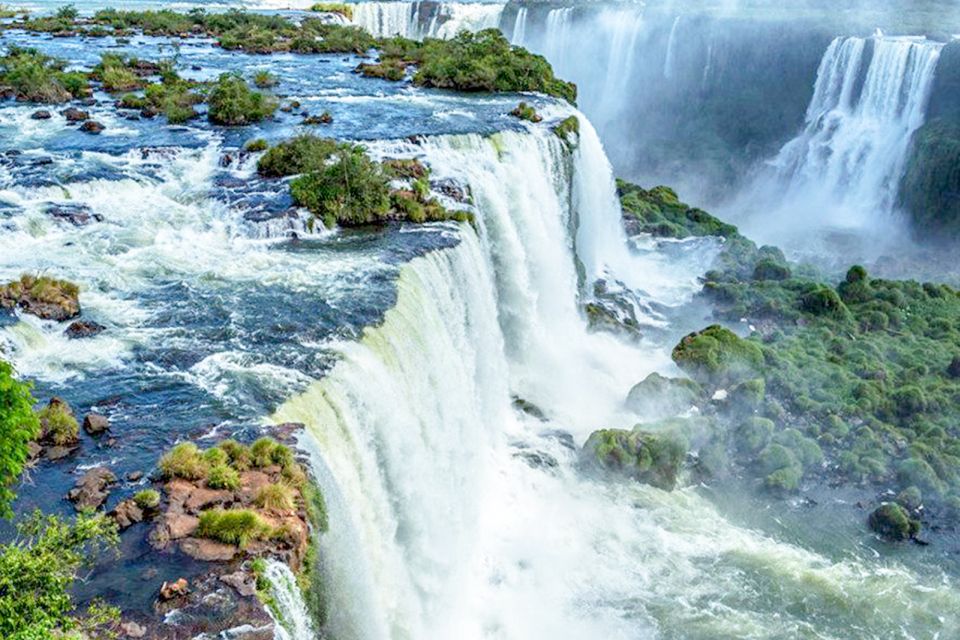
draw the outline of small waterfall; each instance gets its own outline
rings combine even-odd
[[[273,599],[273,606],[267,608],[275,623],[275,640],[313,640],[318,638],[305,603],[302,597],[295,577],[287,565],[275,560],[268,560],[265,576],[271,584],[270,593]]]
[[[528,7],[522,7],[518,9],[512,33],[511,40],[512,44],[519,46],[523,46],[526,38],[527,21],[528,13]]]
[[[505,5],[497,3],[492,4],[484,3],[445,3],[440,6],[437,23],[432,25],[430,31],[424,36],[447,39],[455,36],[462,31],[478,32],[485,29],[498,27]]]
[[[677,45],[677,36],[682,15],[678,15],[675,19],[672,25],[669,33],[663,71],[663,75],[665,79],[670,79],[674,71],[675,49]]]
[[[377,37],[390,37],[398,35],[404,37],[414,39],[422,37],[419,31],[420,2],[360,2],[352,5],[353,15],[353,22]]]
[[[868,40],[856,37],[838,38],[831,43],[822,60],[803,132],[784,147],[774,162],[780,181],[788,186],[787,199],[814,201],[827,208],[833,224],[858,226],[892,212],[911,134],[922,125],[937,63],[943,45],[920,38],[899,38],[876,36]]]

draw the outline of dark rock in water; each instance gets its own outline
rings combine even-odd
[[[95,106],[98,102],[96,98],[90,97],[79,101],[80,104],[84,106]]]
[[[195,65],[191,65],[191,70],[198,71],[202,70],[202,66],[194,64]]]
[[[142,521],[144,516],[142,509],[138,506],[134,500],[128,499],[119,503],[108,515],[115,520],[120,531]]]
[[[254,596],[244,596],[239,594],[234,586],[226,584],[218,575],[212,573],[195,579],[188,587],[184,585],[184,592],[169,592],[169,599],[158,602],[156,606],[157,617],[147,622],[148,626],[147,637],[157,640],[180,640],[197,637],[210,638],[230,638],[236,640],[274,640],[274,623],[263,604]],[[169,615],[175,610],[177,615]]]
[[[143,472],[138,470],[128,473],[127,480],[131,482],[136,482],[143,478]]]
[[[948,375],[952,378],[960,378],[960,356],[954,356],[951,361],[947,369]]]
[[[106,417],[98,414],[89,414],[85,416],[83,423],[83,429],[90,435],[98,435],[109,430],[109,422]]]
[[[81,126],[79,130],[91,134],[98,134],[105,129],[104,125],[96,121],[90,120],[86,120]]]
[[[109,487],[118,481],[116,477],[107,467],[96,467],[86,472],[77,482],[74,488],[70,490],[67,497],[74,505],[77,511],[82,511],[88,509],[97,509],[105,502],[109,494]]]
[[[53,461],[58,461],[63,459],[74,453],[79,447],[75,445],[53,445],[44,450],[48,460]]]
[[[512,405],[516,409],[541,421],[546,421],[546,416],[540,408],[534,404],[520,397],[514,397],[512,401]]]
[[[89,113],[74,107],[70,107],[60,112],[68,122],[81,122],[89,120]]]
[[[97,335],[105,330],[104,326],[92,321],[84,321],[76,321],[70,324],[65,331],[68,338],[74,339],[78,339],[90,337]]]
[[[229,154],[225,154],[221,156],[219,162],[219,166],[225,168],[231,166],[233,163],[233,157]]]
[[[884,503],[870,514],[868,518],[868,526],[875,532],[886,539],[894,541],[904,541],[913,538],[919,534],[921,526],[919,520],[911,518],[906,509],[896,503]]]
[[[46,110],[38,110],[31,114],[31,119],[38,120],[47,120],[52,118],[52,114]]]
[[[455,201],[462,203],[468,203],[473,200],[468,188],[458,183],[451,179],[443,179],[441,180],[431,181],[431,188],[445,196]]]
[[[125,116],[125,119],[129,121],[137,121],[141,120],[141,116],[137,113],[132,113]]]
[[[146,107],[140,110],[140,117],[147,119],[151,119],[156,117],[160,114],[155,108],[151,107]]]
[[[539,436],[543,438],[547,438],[555,440],[562,446],[570,450],[575,451],[577,448],[573,435],[565,431],[557,429],[550,429],[539,433]]]
[[[558,460],[546,452],[529,450],[515,452],[513,456],[523,461],[531,467],[536,469],[555,468],[558,466]]]
[[[44,213],[56,219],[65,221],[76,226],[84,226],[91,223],[104,221],[102,215],[93,213],[91,209],[86,205],[74,203],[51,203],[45,207]]]

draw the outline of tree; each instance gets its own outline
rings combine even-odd
[[[0,516],[7,518],[12,516],[11,504],[16,494],[11,487],[18,480],[29,457],[28,443],[39,436],[40,426],[38,420],[33,411],[34,400],[30,392],[30,385],[14,379],[12,365],[0,359]]]

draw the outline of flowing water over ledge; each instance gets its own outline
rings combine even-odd
[[[263,227],[262,214],[286,210],[282,186],[255,179],[251,161],[221,168],[220,154],[259,134],[275,141],[296,129],[292,118],[241,131],[120,120],[106,107],[93,110],[109,127],[101,137],[85,137],[56,119],[37,126],[27,106],[4,104],[0,116],[4,155],[0,168],[0,279],[38,270],[79,281],[86,314],[109,329],[89,342],[66,341],[61,326],[22,318],[0,330],[5,351],[43,396],[61,392],[81,411],[95,405],[110,416],[119,444],[107,450],[87,438],[76,461],[38,468],[17,506],[67,510],[60,498],[81,465],[108,460],[119,474],[150,468],[172,441],[249,428],[268,415],[309,425],[302,442],[330,502],[331,531],[321,538],[329,596],[329,632],[338,639],[475,638],[925,638],[957,629],[960,597],[955,575],[940,570],[937,551],[875,555],[867,533],[838,526],[827,545],[812,532],[778,530],[770,522],[806,513],[787,505],[750,519],[697,487],[669,493],[642,486],[599,483],[579,473],[575,449],[593,428],[634,423],[620,402],[631,385],[653,370],[672,372],[668,348],[699,316],[687,305],[711,251],[700,245],[638,241],[631,251],[622,233],[609,165],[594,129],[584,120],[579,147],[571,152],[545,127],[526,127],[505,116],[518,97],[479,98],[415,91],[350,75],[355,58],[227,54],[200,41],[180,44],[181,64],[209,77],[223,70],[268,67],[282,78],[279,90],[335,115],[331,135],[367,140],[376,154],[418,155],[441,177],[470,185],[478,215],[477,230],[449,224],[287,237],[288,228]],[[147,610],[165,574],[150,576],[150,568],[188,575],[200,567],[177,557],[159,557],[142,543],[143,525],[124,533],[124,564],[99,568],[82,590]],[[638,345],[588,331],[578,309],[584,277],[618,279],[636,293],[649,338]],[[306,640],[312,633],[288,574],[274,565],[267,574],[279,594],[285,637]],[[112,42],[8,36],[88,65]],[[49,203],[86,206],[105,220],[85,227],[68,226],[48,216]],[[149,59],[172,51],[163,39],[137,38],[129,50]],[[541,407],[544,420],[513,409],[514,396]],[[566,107],[537,102],[549,122],[571,113]]]

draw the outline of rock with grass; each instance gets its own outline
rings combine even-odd
[[[43,319],[63,321],[80,316],[79,287],[70,282],[45,276],[37,276],[24,274],[21,278],[0,287],[0,308],[17,309]]]

